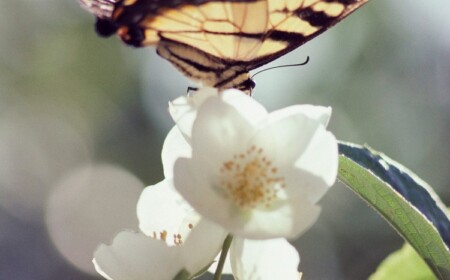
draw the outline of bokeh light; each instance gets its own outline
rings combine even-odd
[[[49,111],[44,104],[35,103],[27,104],[19,99],[14,101],[9,99],[8,108],[0,112],[0,205],[12,215],[30,222],[38,222],[42,217],[42,211],[50,189],[56,180],[71,168],[89,160],[88,139],[82,136],[78,130],[54,112]]]
[[[96,274],[91,261],[93,253],[100,243],[110,243],[114,235],[123,229],[138,230],[138,223],[136,213],[136,206],[140,193],[144,186],[137,178],[128,172],[117,167],[105,165],[93,165],[74,170],[62,179],[50,195],[46,210],[46,219],[48,229],[51,239],[60,253],[69,261],[84,272]]]

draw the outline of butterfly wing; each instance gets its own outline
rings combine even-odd
[[[97,31],[106,36],[116,33],[126,43],[137,47],[155,45],[159,54],[168,60],[186,75],[207,85],[221,88],[238,87],[248,87],[249,71],[273,60],[298,47],[331,27],[369,0],[164,0],[80,0],[82,5],[97,16]]]
[[[324,32],[349,15],[364,4],[369,0],[269,0],[269,26],[265,35],[263,44],[248,69],[251,70],[272,61],[285,54],[299,47],[310,40]]]
[[[171,40],[195,47],[211,55],[232,60],[243,60],[256,55],[258,48],[261,44],[269,22],[268,5],[267,0],[232,0],[228,1],[194,0],[177,1],[137,0],[80,0],[81,4],[91,12],[96,15],[100,23],[99,32],[103,35],[110,35],[109,30],[101,29],[108,25],[128,44],[138,47],[156,45],[162,40]],[[245,34],[253,37],[248,39]]]
[[[82,5],[97,16],[97,30],[99,34],[107,36],[115,33],[127,44],[138,47],[155,45],[159,55],[170,61],[176,68],[192,79],[200,82],[205,85],[221,88],[238,87],[241,83],[244,90],[252,85],[246,67],[257,54],[264,40],[269,21],[269,4],[267,0],[229,0],[225,1],[199,0],[176,1],[136,0],[80,0]]]
[[[182,5],[174,9],[164,10],[153,20],[146,25],[146,38],[153,38],[142,43],[149,46],[159,40],[169,40],[186,45],[193,46],[207,54],[226,60],[233,61],[247,61],[255,57],[262,43],[268,24],[268,3],[264,0],[249,2],[236,2],[212,1],[199,6],[195,5]],[[246,37],[247,34],[252,37]]]

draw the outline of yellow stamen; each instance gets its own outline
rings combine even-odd
[[[252,146],[244,152],[233,156],[231,160],[224,161],[220,169],[221,176],[220,185],[225,192],[228,198],[232,200],[234,204],[243,209],[249,209],[259,207],[270,207],[272,203],[276,200],[277,192],[285,187],[285,181],[283,177],[278,175],[278,168],[272,165],[271,161],[266,158],[263,148]]]

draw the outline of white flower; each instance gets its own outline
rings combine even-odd
[[[97,272],[107,279],[114,280],[144,280],[151,279],[150,276],[156,277],[152,279],[173,279],[183,267],[182,261],[176,247],[168,247],[164,242],[148,237],[141,233],[122,231],[114,239],[111,245],[107,246],[102,244],[95,252],[93,261]]]
[[[156,224],[155,217],[155,213],[163,213],[162,211],[155,212],[155,208],[159,207],[168,208],[161,205],[171,205],[172,212],[179,212],[180,217],[172,217],[172,220],[178,221],[180,225],[190,224],[189,228],[197,229],[196,240],[192,240],[194,232],[188,237],[185,244],[181,245],[180,254],[184,254],[187,258],[185,262],[187,270],[193,274],[213,262],[215,257],[221,248],[227,232],[222,228],[199,217],[193,209],[188,206],[187,202],[183,200],[179,193],[171,185],[167,185],[158,189],[154,186],[146,188],[140,198],[138,205],[138,215],[141,230],[148,235],[152,235],[155,230],[159,228]],[[297,271],[300,260],[296,249],[285,240],[281,238],[268,240],[252,240],[236,237],[232,241],[229,254],[229,269],[224,271],[224,273],[232,273],[235,279],[252,280],[252,279],[265,280],[280,279],[291,280],[299,280]],[[197,224],[186,221],[186,214],[183,219],[181,212],[190,213],[188,216],[194,217],[198,217]],[[197,261],[196,265],[189,265],[188,262],[194,262],[193,259]],[[165,192],[164,198],[158,192]],[[212,254],[214,251],[216,255]]]
[[[178,129],[173,128],[167,137],[163,149],[162,155],[164,171],[169,178],[153,186],[148,187],[143,191],[138,203],[137,211],[142,233],[122,232],[118,234],[110,246],[101,245],[94,255],[94,263],[98,272],[107,279],[123,280],[173,279],[181,270],[185,270],[192,276],[212,263],[219,252],[227,233],[223,228],[202,218],[198,214],[180,195],[175,189],[170,178],[175,160],[179,156],[189,154],[190,148]],[[295,280],[299,279],[297,269],[299,262],[299,257],[295,248],[283,239],[261,240],[251,240],[235,237],[232,243],[229,255],[229,268],[224,270],[224,273],[233,273],[235,279],[251,280],[256,279],[262,280],[277,279]],[[170,149],[172,144],[176,146],[175,150]]]
[[[184,151],[184,157],[176,159],[173,176],[175,186],[182,196],[203,216],[219,224],[234,235],[255,239],[285,237],[294,238],[310,227],[316,221],[321,209],[315,204],[334,183],[337,175],[338,159],[337,142],[334,136],[325,129],[331,114],[331,108],[308,105],[292,106],[269,114],[261,105],[246,95],[236,90],[228,90],[219,95],[206,91],[200,90],[192,97],[182,97],[171,103],[170,112],[189,145],[191,151]],[[164,148],[170,151],[176,151],[180,146],[168,145]]]
[[[332,111],[328,108],[307,105],[290,107],[269,114],[261,105],[239,91],[234,90],[226,91],[219,95],[211,90],[200,90],[194,97],[177,99],[171,104],[170,111],[178,127],[171,130],[165,141],[162,154],[165,180],[144,190],[138,204],[138,216],[142,233],[120,232],[111,245],[101,245],[94,255],[94,263],[98,272],[106,278],[116,280],[172,279],[182,271],[192,276],[210,265],[220,250],[227,233],[231,232],[235,236],[230,248],[228,273],[232,272],[236,279],[250,280],[257,279],[299,279],[297,268],[299,261],[298,252],[283,237],[296,237],[312,225],[319,215],[320,209],[315,204],[335,181],[337,173],[337,143],[333,135],[324,130]]]
[[[143,191],[137,207],[140,224],[140,228],[143,233],[134,233],[125,231],[118,234],[110,246],[101,245],[94,255],[94,263],[98,272],[107,279],[120,280],[141,280],[156,279],[161,280],[172,279],[183,270],[187,271],[190,275],[194,275],[209,265],[221,250],[222,243],[226,236],[226,232],[220,227],[200,217],[181,197],[175,190],[170,179],[161,182],[156,185],[148,187]]]

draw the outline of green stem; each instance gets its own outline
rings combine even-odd
[[[217,266],[216,271],[214,275],[214,280],[220,280],[221,278],[223,269],[228,252],[232,242],[233,236],[230,234],[229,233],[224,241],[219,261]]]

